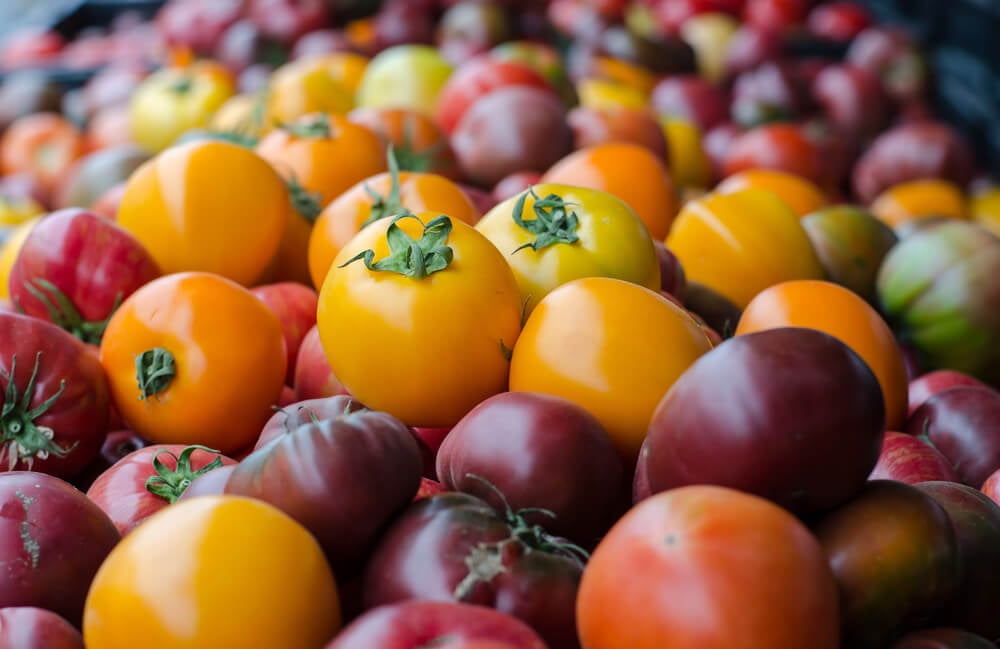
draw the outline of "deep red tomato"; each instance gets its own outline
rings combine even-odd
[[[807,25],[809,32],[815,36],[833,41],[847,43],[871,25],[872,18],[868,10],[861,3],[849,1],[839,1],[819,4],[808,14]]]
[[[115,464],[102,474],[87,491],[87,496],[106,512],[120,533],[124,536],[146,519],[173,502],[177,501],[194,479],[218,467],[236,464],[234,460],[201,446],[165,445],[151,445],[133,452]]]
[[[318,299],[317,293],[312,288],[296,282],[284,282],[261,286],[251,289],[251,293],[260,298],[278,318],[281,323],[288,358],[286,383],[291,386],[294,382],[296,361],[300,347],[306,335],[315,324]]]
[[[827,186],[824,160],[819,149],[806,135],[801,126],[790,124],[769,124],[754,129],[739,136],[732,142],[725,157],[724,173],[727,177],[748,169],[771,169],[793,173],[822,186]]]
[[[37,607],[24,606],[0,608],[0,645],[6,649],[84,649],[83,639],[79,631],[56,613]]]
[[[744,21],[759,28],[778,31],[786,30],[802,23],[806,17],[810,4],[809,0],[747,0],[744,11]]]

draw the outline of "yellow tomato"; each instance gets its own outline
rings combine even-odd
[[[360,72],[368,61],[359,55],[342,54],[306,58],[291,62],[277,69],[273,74],[268,93],[268,130],[276,123],[289,122],[311,113],[348,113],[354,106],[354,100]]]
[[[18,226],[44,213],[45,210],[34,200],[28,197],[22,198],[7,198],[0,195],[0,228],[8,228],[14,226]]]
[[[1000,188],[994,187],[975,195],[970,202],[969,211],[973,219],[994,233],[995,235],[1000,236]]]
[[[643,92],[631,86],[618,81],[596,78],[584,78],[576,86],[580,106],[601,110],[623,107],[635,109],[642,109],[647,107],[647,99]]]
[[[513,391],[532,391],[563,397],[590,411],[606,428],[623,457],[630,463],[635,463],[654,410],[671,385],[694,361],[712,348],[708,338],[698,324],[685,310],[654,291],[622,280],[592,277],[569,282],[551,292],[540,302],[526,322],[512,357],[509,388]]]
[[[822,266],[803,227],[794,212],[773,193],[757,189],[747,189],[728,194],[713,193],[688,203],[675,221],[666,243],[679,259],[688,279],[713,289],[741,308],[746,306],[757,293],[774,284],[793,279],[822,279]]]
[[[770,191],[780,197],[800,218],[823,207],[827,201],[823,191],[809,180],[787,172],[765,169],[753,169],[736,173],[725,179],[716,187],[715,191],[722,194],[729,194],[734,192],[753,188]]]
[[[558,184],[540,184],[499,204],[483,217],[476,226],[504,255],[513,270],[528,313],[553,289],[570,281],[586,277],[611,277],[633,282],[654,290],[660,289],[660,275],[657,255],[648,231],[634,211],[620,199],[608,192]]]
[[[8,299],[10,295],[9,290],[9,277],[11,270],[26,239],[31,230],[42,217],[36,217],[15,227],[9,232],[0,249],[0,298]]]
[[[894,228],[911,220],[929,218],[942,218],[964,219],[968,217],[964,195],[959,187],[950,181],[935,179],[925,179],[901,183],[888,188],[871,203],[870,210],[873,214],[889,226]]]
[[[427,45],[407,44],[388,48],[374,57],[367,67],[358,87],[358,106],[365,107],[407,108],[417,110],[429,115],[434,115],[439,93],[452,73],[454,68],[436,48]]]
[[[482,400],[506,389],[509,367],[508,355],[519,334],[522,307],[516,279],[499,251],[469,224],[432,212],[377,220],[364,229],[339,252],[321,288],[317,317],[319,334],[331,368],[350,393],[368,407],[392,414],[411,426],[450,427]]]
[[[204,649],[208,648],[271,649],[320,649],[340,629],[340,609],[335,580],[316,540],[307,530],[276,508],[261,501],[235,496],[202,496],[179,502],[147,519],[112,550],[92,582],[84,610],[83,633],[87,649]]]
[[[251,285],[267,270],[279,248],[292,207],[285,183],[268,162],[244,147],[216,140],[200,140],[168,149],[136,170],[128,180],[118,213],[117,223],[133,234],[150,252],[165,274],[186,271],[204,271],[219,274],[245,285]]]
[[[604,56],[597,56],[593,62],[593,72],[590,76],[616,82],[635,89],[647,98],[658,80],[651,72],[637,65],[622,60]]]
[[[675,185],[681,189],[694,188],[707,188],[712,181],[713,171],[712,164],[702,147],[702,134],[695,123],[679,118],[664,117],[659,120],[669,149],[670,174]]]
[[[251,138],[257,137],[263,132],[266,121],[266,106],[261,96],[256,94],[240,94],[232,97],[223,104],[210,120],[209,127],[212,131],[234,134]]]
[[[713,12],[709,12],[694,16],[685,21],[681,28],[681,38],[694,49],[699,74],[711,82],[721,82],[725,75],[728,43],[739,28],[739,21],[729,14]]]

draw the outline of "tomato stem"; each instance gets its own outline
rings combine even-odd
[[[147,478],[144,486],[149,492],[166,500],[171,504],[175,503],[196,478],[210,471],[223,466],[222,458],[217,450],[198,445],[192,445],[183,449],[179,456],[175,456],[169,449],[160,449],[155,452],[152,459],[152,464],[156,474]],[[211,462],[200,469],[194,470],[191,465],[191,456],[196,450],[200,450],[217,455]],[[174,458],[177,468],[171,471],[159,458],[164,454]]]
[[[46,460],[50,455],[60,458],[64,457],[76,447],[76,442],[67,448],[60,447],[54,440],[55,431],[51,427],[37,425],[34,421],[49,410],[64,392],[67,383],[62,379],[59,389],[38,406],[31,410],[30,406],[34,393],[42,354],[40,350],[36,355],[32,373],[23,394],[19,394],[15,381],[16,371],[16,354],[12,356],[9,374],[0,369],[0,377],[7,381],[2,409],[0,409],[0,428],[2,432],[0,455],[0,463],[6,458],[9,470],[13,470],[18,461],[24,461],[30,471],[35,459]]]
[[[322,197],[318,192],[311,192],[298,182],[294,175],[285,182],[289,191],[292,205],[296,212],[304,218],[308,223],[314,223],[322,211],[323,207],[321,203]]]
[[[140,391],[139,400],[143,400],[165,391],[176,375],[176,366],[175,359],[169,351],[163,348],[157,347],[141,353],[136,359],[136,373],[138,386]]]
[[[421,150],[416,149],[414,126],[415,118],[411,115],[407,115],[403,128],[402,140],[396,155],[400,169],[411,172],[426,173],[432,170],[435,158],[446,148],[447,141],[443,139]]]
[[[326,139],[334,137],[334,131],[328,115],[325,113],[319,113],[294,123],[279,123],[278,128],[287,132],[293,136],[305,139]]]
[[[370,249],[361,252],[340,266],[342,268],[361,259],[369,270],[393,272],[416,279],[423,279],[436,272],[446,269],[453,259],[453,250],[446,243],[453,226],[450,218],[444,215],[439,216],[425,224],[415,215],[407,212],[394,217],[386,232],[390,255],[376,262],[374,260],[374,250]],[[420,239],[415,240],[398,226],[398,221],[405,218],[415,219],[424,226]]]
[[[365,192],[373,199],[369,217],[363,222],[361,229],[383,218],[407,212],[402,204],[401,193],[400,169],[392,145],[389,145],[387,152],[387,159],[390,178],[390,189],[388,194],[384,196],[371,189],[368,184],[364,185]]]
[[[86,321],[71,300],[54,284],[46,279],[36,278],[24,282],[25,289],[45,307],[52,322],[84,342],[91,344],[99,344],[106,328],[112,316],[119,306],[122,300],[122,293],[117,295],[111,310],[107,317],[100,321]]]
[[[178,94],[185,94],[191,91],[194,85],[194,80],[192,76],[187,74],[178,78],[178,79],[167,86],[168,90]]]
[[[535,251],[557,243],[575,244],[579,239],[576,233],[579,227],[579,219],[574,211],[569,209],[570,204],[557,194],[548,194],[543,198],[539,198],[532,187],[521,194],[516,202],[511,215],[516,224],[528,232],[537,235],[535,240],[518,247],[511,254],[526,248],[530,248]],[[535,199],[531,207],[535,215],[535,219],[523,219],[526,198],[530,196]]]

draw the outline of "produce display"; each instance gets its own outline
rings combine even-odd
[[[1000,184],[968,135],[935,111],[933,67],[919,35],[880,20],[862,0],[173,0],[105,3],[101,25],[5,28],[0,44],[0,649],[997,649],[1000,644]]]

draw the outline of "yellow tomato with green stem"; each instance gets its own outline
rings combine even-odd
[[[320,112],[346,114],[354,107],[355,93],[368,62],[364,56],[348,53],[334,53],[327,55],[296,60],[277,69],[272,76],[267,93],[267,114],[264,131],[269,131],[274,125],[291,121],[308,114]]]
[[[499,204],[483,217],[476,226],[505,256],[515,275],[528,313],[553,289],[572,280],[588,277],[611,277],[635,283],[657,291],[660,287],[660,270],[653,241],[643,223],[632,209],[620,199],[608,192],[559,184],[540,184]]]
[[[517,283],[506,261],[492,243],[470,225],[433,211],[417,214],[407,213],[379,220],[365,228],[337,255],[321,289],[317,314],[319,334],[332,371],[354,397],[372,409],[388,412],[413,427],[451,427],[479,402],[506,389],[509,370],[509,355],[521,329],[522,306]]]

